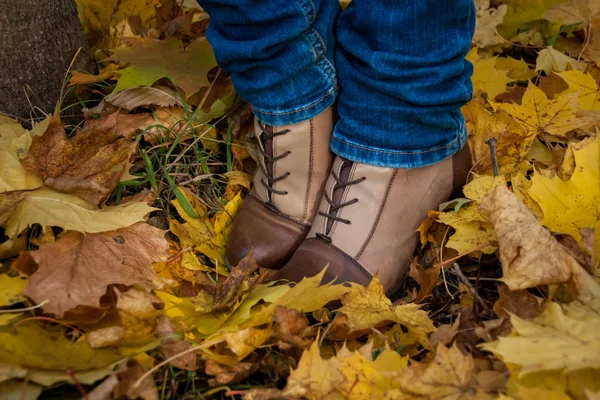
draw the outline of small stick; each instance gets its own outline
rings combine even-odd
[[[88,398],[87,392],[85,390],[81,384],[80,384],[75,375],[71,369],[68,369],[66,372],[70,377],[84,399],[87,400]]]
[[[497,139],[495,137],[488,139],[485,143],[490,147],[490,151],[492,160],[492,164],[494,175],[498,177],[499,173],[496,150],[496,145]]]
[[[493,312],[486,303],[478,294],[473,286],[469,281],[463,274],[458,263],[454,263],[452,268],[455,273],[458,277],[469,290],[471,293],[477,300],[484,310],[489,317],[495,314]]]

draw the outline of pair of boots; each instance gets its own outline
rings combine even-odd
[[[470,154],[467,146],[454,156],[428,167],[413,169],[384,168],[350,161],[338,156],[334,158],[329,148],[335,118],[333,109],[329,108],[311,120],[288,126],[267,126],[255,119],[255,124],[260,156],[259,167],[254,178],[254,186],[236,219],[227,247],[227,261],[234,266],[252,249],[258,264],[262,267],[279,270],[277,278],[298,282],[304,277],[314,276],[328,265],[324,281],[353,282],[367,285],[376,273],[388,295],[395,291],[403,278],[418,240],[416,230],[430,209],[435,209],[463,186],[471,164]]]

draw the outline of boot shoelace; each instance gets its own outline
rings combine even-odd
[[[289,133],[289,129],[277,132],[268,132],[265,125],[259,121],[259,126],[261,130],[261,139],[263,146],[258,146],[258,150],[265,162],[273,163],[286,157],[291,153],[291,151],[287,151],[277,156],[271,156],[263,149],[265,141],[271,140],[276,137]],[[275,177],[265,168],[264,163],[257,163],[260,169],[266,178],[261,179],[261,183],[270,194],[287,195],[288,191],[281,191],[275,189],[271,186],[275,183],[285,179],[291,174],[287,172],[282,175]]]
[[[347,206],[357,203],[360,200],[357,198],[338,204],[325,192],[322,194],[329,205],[329,212],[319,211],[318,214],[326,218],[326,223],[330,220],[337,221],[348,225],[352,224],[350,220],[342,218],[337,215],[339,210]],[[338,176],[333,170],[331,173],[336,182],[332,192],[333,193],[338,189],[344,189],[349,186],[360,183],[366,180],[366,177],[362,177],[351,181],[344,182],[339,175]],[[316,233],[317,237],[331,243],[331,239],[328,235],[329,231],[326,234]],[[340,169],[340,176],[341,174],[341,170],[347,165],[343,165]],[[349,161],[344,161],[344,163],[352,163]]]

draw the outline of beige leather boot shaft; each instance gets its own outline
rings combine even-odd
[[[401,282],[410,263],[410,258],[416,248],[418,237],[416,230],[427,215],[427,210],[436,209],[440,203],[449,199],[454,192],[462,188],[470,167],[470,151],[466,148],[454,156],[429,167],[413,169],[392,169],[351,162],[338,157],[334,161],[330,176],[326,184],[318,215],[307,237],[290,262],[280,273],[279,277],[296,281],[305,276],[310,276],[319,272],[329,263],[326,280],[351,281],[367,284],[376,273],[387,292],[393,292]]]
[[[227,246],[227,262],[234,266],[252,249],[259,265],[267,268],[280,269],[290,258],[307,234],[316,215],[321,194],[331,166],[332,158],[329,146],[334,123],[334,115],[331,107],[312,119],[296,124],[284,126],[268,126],[255,119],[255,131],[258,139],[259,167],[254,178],[254,186],[236,219]]]

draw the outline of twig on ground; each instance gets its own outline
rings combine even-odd
[[[461,281],[468,289],[474,297],[482,307],[487,315],[490,316],[494,315],[493,311],[489,307],[485,301],[481,298],[473,286],[469,281],[463,274],[458,263],[454,263],[452,268],[454,272]]]

